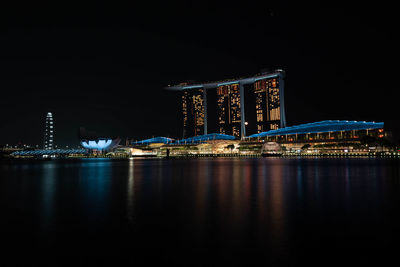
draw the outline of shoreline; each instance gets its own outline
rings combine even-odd
[[[119,160],[142,159],[181,159],[204,158],[269,158],[338,158],[336,159],[344,158],[388,158],[395,159],[400,158],[400,153],[396,152],[381,152],[376,153],[321,153],[283,154],[262,155],[261,153],[249,154],[228,153],[220,154],[189,154],[171,155],[167,156],[163,155],[159,156],[98,156],[69,157],[42,158],[38,157],[1,157],[0,161],[15,161],[32,160],[36,161],[69,160],[96,159],[110,159]]]

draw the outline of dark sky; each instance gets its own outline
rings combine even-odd
[[[178,94],[162,89],[168,85],[188,80],[209,81],[255,74],[264,68],[283,68],[287,73],[285,95],[287,121],[289,125],[328,119],[384,121],[388,130],[393,130],[397,137],[400,129],[398,115],[398,69],[400,40],[396,23],[396,9],[384,1],[369,6],[364,3],[349,5],[349,1],[337,2],[333,6],[302,3],[294,4],[283,1],[248,2],[240,5],[229,2],[219,4],[203,1],[180,3],[148,1],[148,4],[123,4],[112,1],[106,3],[82,1],[76,4],[54,1],[50,3],[35,3],[17,6],[2,6],[0,13],[0,86],[1,90],[0,127],[1,144],[22,142],[30,144],[41,144],[46,112],[53,111],[56,129],[55,142],[61,146],[78,144],[77,129],[82,126],[103,134],[139,139],[159,135],[177,137],[181,136],[180,105]]]

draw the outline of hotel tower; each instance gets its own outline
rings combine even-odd
[[[208,116],[216,116],[216,128],[218,133],[231,135],[242,138],[246,136],[246,118],[254,115],[256,119],[254,127],[256,133],[286,127],[284,103],[284,84],[285,72],[279,69],[271,73],[264,73],[250,77],[198,84],[194,84],[182,83],[178,85],[168,87],[166,89],[182,91],[183,138],[201,135],[208,133]],[[211,93],[215,93],[211,90],[216,90],[216,114],[208,114],[207,95]],[[251,97],[256,106],[245,109],[245,91],[247,97]]]

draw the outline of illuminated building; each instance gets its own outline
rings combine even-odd
[[[81,146],[85,148],[86,149],[91,150],[91,152],[98,152],[103,153],[101,152],[109,151],[114,148],[118,146],[121,140],[119,137],[113,138],[103,138],[98,136],[96,132],[86,130],[84,127],[80,127],[79,130],[79,137]]]
[[[279,77],[276,77],[271,78],[259,80],[254,83],[254,92],[256,100],[256,119],[257,133],[259,133],[270,130],[276,130],[282,126],[281,118],[280,95]]]
[[[166,144],[171,143],[175,140],[167,137],[154,137],[152,138],[139,141],[132,142],[132,145],[142,145],[159,144]]]
[[[175,140],[172,144],[196,144],[205,142],[209,141],[222,140],[236,140],[236,137],[224,134],[218,134],[212,133],[214,134],[209,134],[197,136],[179,140]]]
[[[270,141],[290,143],[291,142],[305,143],[326,142],[356,141],[361,139],[365,136],[369,136],[379,138],[385,137],[384,128],[384,122],[347,121],[335,120],[326,120],[328,121],[323,121],[303,124],[264,132],[248,136],[249,139],[261,139],[265,141]]]
[[[51,112],[48,112],[46,118],[45,124],[44,143],[44,149],[46,150],[50,150],[54,148],[54,122],[53,117]]]
[[[251,89],[255,92],[252,96],[256,98],[256,114],[257,133],[272,129],[282,128],[286,126],[284,102],[284,79],[285,74],[283,70],[276,70],[275,72],[262,74],[250,77],[244,78],[198,84],[193,84],[183,83],[173,86],[166,87],[170,90],[177,90],[182,91],[182,106],[184,137],[195,136],[208,133],[207,96],[207,90],[216,89],[217,93],[217,110],[216,114],[210,114],[217,117],[217,130],[222,134],[229,134],[243,138],[246,136],[246,128],[245,103],[244,99],[245,91]]]
[[[239,84],[234,84],[222,85],[217,88],[218,120],[218,126],[220,134],[228,134],[239,137],[241,129],[241,112],[240,91]]]
[[[204,134],[205,128],[204,130],[205,124],[205,117],[204,88],[196,88],[189,90],[182,90],[182,103],[183,125],[183,136],[186,137],[192,136],[196,136]]]
[[[92,150],[102,151],[106,151],[110,150],[115,147],[120,143],[120,138],[113,139],[109,138],[96,138],[98,139],[90,140],[81,140],[81,144],[84,148]]]

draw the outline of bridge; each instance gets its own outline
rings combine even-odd
[[[88,153],[86,149],[50,149],[48,150],[33,150],[17,151],[10,154],[11,156],[16,157],[28,157],[32,156],[33,157],[54,156],[67,156],[71,154],[86,154]]]

